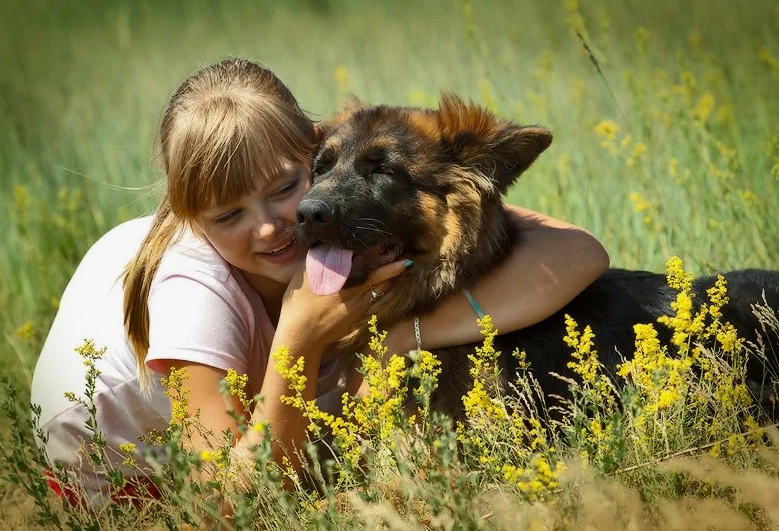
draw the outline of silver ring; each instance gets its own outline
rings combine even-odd
[[[373,286],[370,286],[370,302],[373,303],[377,302],[383,295],[379,293],[374,290]]]

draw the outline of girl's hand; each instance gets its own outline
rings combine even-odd
[[[311,291],[304,265],[300,267],[290,282],[284,295],[277,331],[283,327],[287,331],[323,346],[330,345],[353,330],[355,325],[371,313],[378,311],[381,307],[383,296],[392,288],[392,279],[406,270],[408,261],[404,259],[389,263],[377,269],[371,273],[365,283],[349,288],[345,288],[335,294],[318,296]],[[382,297],[372,302],[371,289]]]

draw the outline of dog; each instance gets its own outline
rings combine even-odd
[[[522,245],[522,234],[512,227],[502,203],[502,196],[552,143],[552,132],[541,126],[521,126],[445,92],[437,110],[353,103],[331,121],[322,124],[323,138],[312,166],[313,183],[297,210],[299,239],[310,247],[307,271],[317,289],[326,293],[363,282],[371,271],[400,257],[412,257],[415,265],[397,279],[376,317],[383,329],[400,320],[426,312],[444,298],[469,287],[504,259],[513,245]],[[536,325],[497,337],[494,346],[502,352],[500,363],[506,385],[517,371],[517,360],[510,354],[517,348],[524,350],[545,395],[566,395],[567,384],[551,373],[571,376],[569,350],[562,339],[565,334],[564,314],[570,314],[581,326],[590,325],[595,335],[595,347],[607,372],[614,374],[621,355],[630,356],[635,346],[634,323],[656,323],[659,316],[672,314],[670,303],[677,297],[663,274],[611,268],[560,311]],[[723,309],[723,319],[733,324],[741,336],[753,340],[760,325],[749,307],[764,294],[770,307],[779,309],[779,271],[743,270],[726,273],[729,302]],[[464,417],[462,397],[472,386],[467,357],[476,344],[434,351],[443,364],[438,388],[431,400],[431,408],[459,420]],[[768,364],[755,360],[748,367],[749,388],[767,405],[769,393],[764,390],[775,371],[779,346],[774,336],[767,346]],[[359,352],[367,343],[366,330],[357,329],[336,346],[343,353]],[[717,279],[710,276],[694,281],[695,301],[706,300],[706,291]],[[657,325],[661,342],[667,343],[672,336],[666,327]]]

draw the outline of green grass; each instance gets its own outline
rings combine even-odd
[[[348,91],[369,102],[433,104],[440,89],[451,89],[490,105],[503,117],[550,126],[556,134],[554,145],[512,191],[510,200],[580,224],[595,233],[607,247],[616,266],[659,269],[670,254],[679,254],[699,272],[740,267],[778,267],[778,184],[765,145],[779,117],[779,101],[774,94],[778,75],[758,59],[759,46],[779,57],[774,1],[752,2],[748,8],[734,9],[725,0],[687,5],[678,13],[676,2],[588,2],[582,6],[589,38],[605,77],[599,75],[569,26],[570,13],[558,2],[491,2],[489,7],[459,2],[389,3],[367,7],[358,2],[226,2],[222,3],[90,2],[50,3],[36,0],[4,3],[0,13],[4,28],[0,49],[2,124],[0,131],[0,230],[3,234],[0,330],[13,347],[0,351],[0,363],[11,362],[27,378],[52,311],[51,298],[59,295],[82,253],[102,233],[123,218],[153,211],[156,197],[150,187],[160,177],[153,149],[156,125],[167,96],[189,71],[231,53],[265,61],[286,81],[313,117],[325,118],[337,110]],[[623,131],[647,146],[635,169],[604,151],[592,128],[602,119],[616,119]],[[735,149],[738,168],[727,182],[713,177],[708,164],[722,165],[714,140]],[[715,105],[705,132],[691,127],[690,113],[705,92],[713,94]],[[644,224],[628,198],[635,191],[654,204],[663,227]],[[81,190],[83,199],[58,227],[52,219],[61,202],[58,195],[62,189]],[[689,100],[674,94],[665,102],[656,95],[681,82],[682,72],[691,72],[697,79]],[[671,156],[692,173],[687,186],[679,187],[666,169]],[[29,212],[20,224],[13,191],[18,184],[26,187],[30,197]],[[14,332],[27,321],[35,325],[33,348],[15,344]],[[635,33],[640,24],[650,32],[645,54],[637,50]],[[718,124],[714,117],[727,104],[733,120]],[[758,205],[744,204],[738,193],[754,192]],[[344,87],[335,81],[338,66],[348,73]],[[697,31],[700,48],[690,47],[688,36]],[[628,71],[634,75],[634,88],[625,82]],[[658,115],[665,112],[671,125],[664,125]],[[610,18],[610,28],[603,29],[604,14]],[[723,185],[733,191],[726,200]]]
[[[157,203],[154,185],[161,178],[154,151],[155,130],[167,96],[190,71],[228,54],[263,60],[281,76],[315,120],[331,116],[350,92],[371,103],[434,105],[439,91],[447,88],[484,103],[505,118],[548,126],[556,133],[553,145],[510,193],[510,201],[554,215],[589,229],[605,244],[615,266],[661,270],[669,255],[680,255],[695,273],[746,267],[779,268],[779,144],[770,135],[779,135],[779,66],[779,7],[774,0],[755,0],[741,7],[725,0],[698,2],[581,1],[581,11],[569,11],[565,2],[518,2],[403,1],[369,4],[359,1],[201,2],[5,0],[0,7],[0,261],[0,367],[20,388],[23,402],[35,362],[62,290],[84,252],[100,235],[123,219],[151,212]],[[613,120],[620,126],[616,147],[630,134],[629,146],[612,156],[594,129],[601,120]],[[572,29],[577,15],[583,16],[584,35],[603,74],[599,73]],[[714,104],[704,126],[695,125],[694,111],[708,93]],[[690,172],[681,184],[668,170],[671,158],[677,159],[679,175]],[[647,149],[630,165],[626,162],[637,141]],[[638,194],[647,208],[639,213],[630,194]],[[339,82],[335,71],[347,72]]]

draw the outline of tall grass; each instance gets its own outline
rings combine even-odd
[[[5,0],[0,7],[0,231],[3,243],[0,252],[0,367],[20,390],[19,403],[24,404],[35,360],[67,280],[88,246],[119,221],[154,210],[159,174],[154,151],[155,131],[166,97],[189,72],[224,55],[242,55],[264,61],[284,79],[313,118],[323,119],[335,112],[349,92],[368,102],[433,106],[441,89],[449,89],[482,102],[500,115],[524,123],[543,123],[555,132],[554,144],[509,194],[509,200],[587,227],[607,246],[614,265],[659,270],[670,255],[680,255],[695,273],[746,267],[779,268],[779,97],[779,9],[773,0],[755,0],[740,8],[725,0],[705,2],[574,1],[451,1],[364,3],[355,0],[264,2],[201,2]]]

